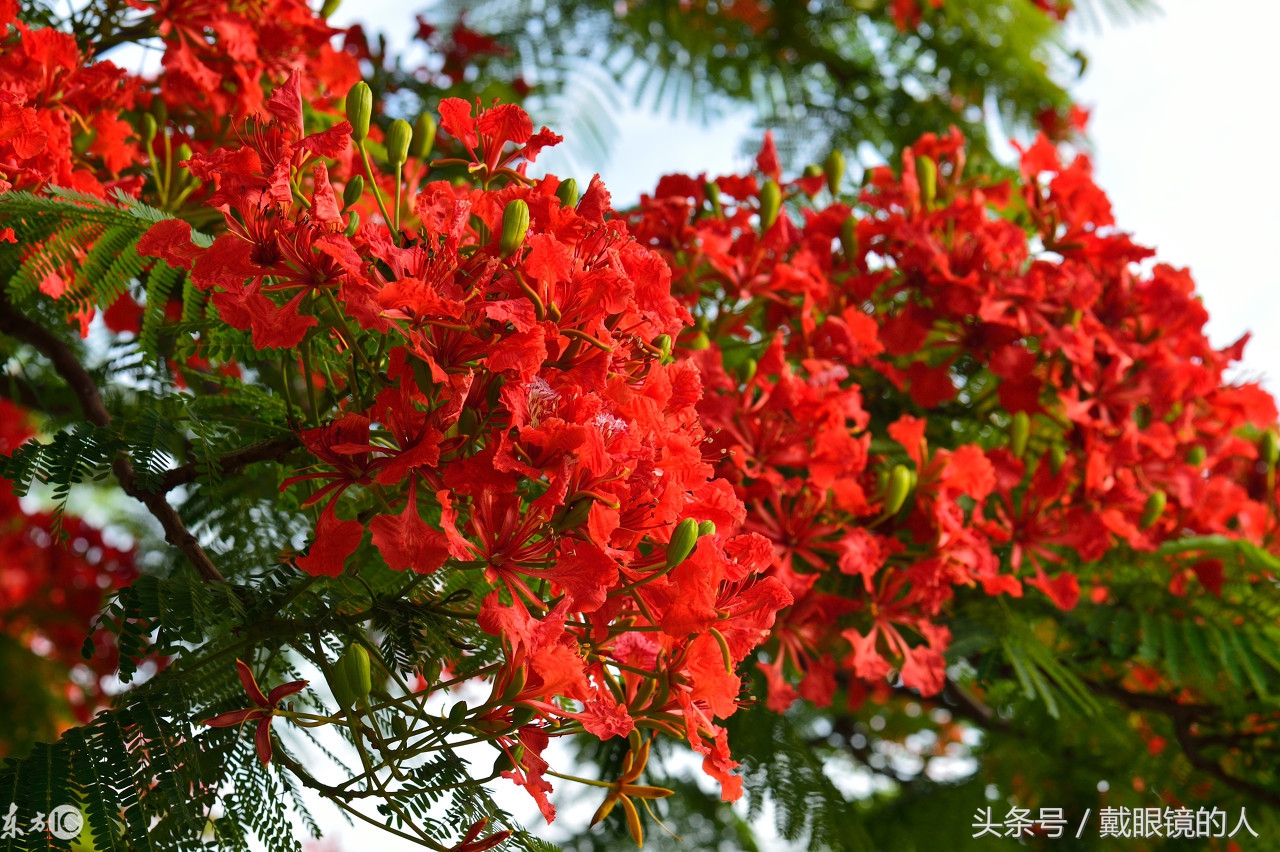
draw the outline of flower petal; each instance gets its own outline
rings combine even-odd
[[[202,724],[212,727],[229,727],[241,724],[249,719],[258,717],[265,712],[260,708],[248,708],[224,713],[203,721]]]
[[[299,692],[308,686],[309,681],[305,680],[299,680],[280,685],[271,690],[267,697],[267,701],[270,707],[274,708],[281,699]]]
[[[259,758],[264,765],[269,764],[272,756],[272,747],[270,737],[270,729],[272,718],[269,715],[260,721],[257,727],[255,738],[255,747]]]
[[[237,658],[236,664],[239,677],[250,699],[260,708],[269,708],[273,705],[268,703],[267,699],[259,687],[249,667]]]

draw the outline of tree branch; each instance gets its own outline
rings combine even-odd
[[[1229,788],[1245,795],[1253,797],[1275,808],[1280,808],[1280,793],[1228,773],[1217,760],[1201,752],[1202,742],[1198,742],[1191,726],[1204,717],[1213,715],[1215,708],[1205,705],[1181,704],[1164,696],[1135,693],[1107,684],[1086,682],[1095,692],[1112,698],[1133,709],[1157,712],[1168,717],[1173,724],[1176,738],[1183,752],[1193,767],[1207,774]]]
[[[95,382],[71,349],[55,334],[22,314],[0,292],[0,331],[33,347],[52,362],[55,370],[70,387],[88,421],[99,427],[109,427],[112,419]],[[226,582],[221,574],[162,493],[144,491],[137,487],[132,463],[126,455],[121,455],[114,462],[113,469],[122,488],[126,493],[143,503],[164,529],[166,540],[183,552],[200,576],[207,582]]]
[[[265,440],[228,452],[217,459],[215,465],[218,473],[234,473],[254,463],[262,461],[277,460],[298,446],[300,442],[296,436],[290,435]],[[166,472],[162,477],[158,489],[159,493],[165,493],[177,487],[194,481],[206,471],[202,465],[194,461]]]

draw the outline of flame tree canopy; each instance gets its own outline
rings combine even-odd
[[[0,394],[0,472],[14,487],[0,501],[0,657],[5,661],[0,802],[5,850],[64,848],[62,805],[84,822],[83,849],[292,848],[349,818],[434,850],[615,848],[621,843],[762,849],[761,809],[772,807],[780,835],[812,849],[979,848],[992,834],[1045,845],[1081,824],[1080,848],[1224,848],[1276,830],[1272,732],[1280,680],[1275,401],[1257,386],[1223,379],[1245,342],[1214,350],[1190,273],[1161,264],[1117,226],[1085,155],[1064,143],[1084,122],[1047,73],[1066,3],[668,4],[486,4],[464,19],[420,18],[421,67],[296,0],[213,3],[90,3],[64,19],[54,7],[0,2]],[[753,97],[786,131],[767,133],[748,173],[665,176],[633,209],[617,210],[599,177],[533,176],[537,158],[563,137],[532,118],[566,104],[583,69],[570,49],[584,38],[634,62],[696,97]],[[984,110],[998,112],[1026,139],[1012,167],[991,161]],[[129,43],[162,50],[155,76],[135,75],[102,55]],[[863,144],[893,160],[847,176]],[[596,808],[591,826],[560,808],[583,801]],[[821,145],[823,165],[794,170],[809,145]]]

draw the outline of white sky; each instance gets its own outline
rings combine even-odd
[[[1266,82],[1271,79],[1276,33],[1280,31],[1280,4],[1264,0],[1162,0],[1163,12],[1126,24],[1107,22],[1099,32],[1074,24],[1067,37],[1090,57],[1088,74],[1073,87],[1079,103],[1094,110],[1090,128],[1098,183],[1110,194],[1119,226],[1158,251],[1158,260],[1191,268],[1212,317],[1208,331],[1215,346],[1226,346],[1247,330],[1255,332],[1239,377],[1280,377],[1280,296],[1273,295],[1279,277],[1272,259],[1280,230],[1280,173],[1270,147],[1280,126]],[[748,118],[739,112],[710,127],[633,110],[619,117],[612,158],[600,169],[617,202],[627,203],[654,185],[660,175],[674,171],[726,173],[748,165],[738,153],[743,139],[754,137]],[[412,15],[401,0],[348,1],[333,19],[341,27],[357,19],[393,34],[393,43],[404,44],[411,33]],[[583,187],[591,175],[577,171],[571,138],[561,151],[548,152],[540,163],[550,172],[577,177]],[[375,842],[386,852],[410,847],[372,831],[346,829],[337,833],[344,848]],[[529,813],[523,792],[503,790],[501,800],[521,813]],[[578,808],[567,808],[565,822],[586,821]],[[1270,390],[1280,391],[1280,380],[1266,381]],[[1102,7],[1101,0],[1076,0]]]
[[[1138,242],[1158,248],[1160,260],[1191,269],[1211,316],[1209,331],[1214,345],[1225,346],[1250,329],[1255,334],[1246,350],[1242,376],[1266,377],[1269,391],[1280,392],[1280,300],[1274,292],[1279,277],[1273,257],[1280,226],[1280,176],[1271,150],[1280,121],[1275,112],[1275,35],[1280,29],[1280,4],[1262,0],[1162,0],[1163,13],[1128,25],[1108,25],[1102,33],[1082,33],[1081,43],[1090,60],[1087,76],[1075,89],[1078,101],[1094,108],[1091,124],[1097,182],[1110,194],[1119,226],[1135,234]]]

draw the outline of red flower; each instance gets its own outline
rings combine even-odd
[[[237,658],[236,663],[238,674],[246,692],[253,703],[253,707],[232,711],[204,720],[203,724],[213,727],[228,727],[240,725],[251,720],[258,720],[255,736],[255,746],[259,758],[264,765],[270,762],[272,755],[270,732],[271,723],[277,712],[277,705],[282,699],[299,692],[309,684],[306,680],[293,681],[276,687],[267,694],[263,694],[248,666]]]

